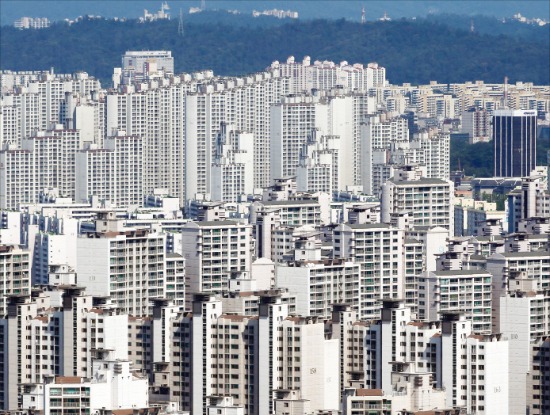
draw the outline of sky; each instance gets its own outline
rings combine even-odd
[[[283,1],[231,0],[206,0],[206,9],[233,9],[250,13],[253,9],[261,10],[275,8],[298,11],[301,19],[322,18],[344,18],[352,20],[360,20],[361,10],[365,6],[367,20],[374,20],[386,13],[393,18],[424,16],[430,13],[452,13],[470,15],[481,14],[498,17],[509,17],[518,12],[529,18],[536,17],[550,20],[550,1],[544,0],[507,1],[487,0],[407,1],[396,0],[390,1],[367,0],[361,1],[299,1],[289,0]],[[0,0],[0,24],[6,25],[23,16],[36,17],[47,17],[51,20],[73,19],[81,15],[98,15],[111,18],[116,17],[136,18],[143,15],[143,8],[155,13],[160,7],[162,1],[98,0],[55,0]],[[168,1],[173,16],[177,16],[181,7],[183,13],[187,13],[190,7],[200,7],[200,1],[180,1]]]

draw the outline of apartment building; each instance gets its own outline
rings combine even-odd
[[[41,29],[50,27],[50,22],[48,18],[44,17],[42,18],[22,17],[14,21],[14,27],[18,29]]]
[[[214,159],[216,138],[222,122],[234,125],[237,130],[254,134],[254,187],[267,187],[270,182],[270,149],[272,144],[270,124],[270,109],[272,105],[278,103],[281,97],[290,93],[290,79],[281,77],[278,72],[270,73],[265,72],[242,78],[223,79],[213,79],[210,83],[203,85],[188,93],[185,98],[185,152],[184,163],[186,172],[194,173],[185,177],[185,200],[192,200],[197,193],[203,194],[211,192],[212,181],[210,167]]]
[[[28,244],[32,252],[32,271],[31,275],[33,285],[45,285],[49,284],[49,276],[52,266],[66,265],[76,270],[76,242],[79,224],[77,219],[68,217],[37,215],[36,220],[36,225],[31,225],[23,231],[28,235]]]
[[[0,391],[1,400],[0,405],[3,409],[16,410],[21,404],[19,397],[27,384],[43,383],[46,377],[62,375],[73,376],[92,376],[92,362],[96,349],[114,349],[114,358],[125,358],[127,354],[127,315],[118,314],[110,307],[94,306],[93,298],[82,294],[82,289],[66,286],[62,288],[44,292],[34,296],[22,295],[10,296],[7,301],[7,315],[0,323],[2,333],[0,346],[2,362],[2,387]]]
[[[166,250],[166,234],[138,228],[127,228],[122,226],[122,222],[116,219],[114,212],[100,214],[96,222],[96,230],[77,238],[78,283],[84,287],[89,294],[97,296],[110,296],[114,302],[123,312],[136,316],[149,315],[152,310],[150,300],[157,298],[171,298],[177,305],[183,305],[186,292],[177,290],[184,288],[182,281],[185,269],[183,257],[168,257]]]
[[[404,265],[403,261],[404,253],[404,231],[385,224],[341,224],[334,228],[333,232],[334,248],[334,256],[361,265],[361,277],[358,283],[361,289],[359,310],[361,319],[375,318],[379,316],[380,308],[379,301],[383,299],[392,299],[403,298],[404,292]]]
[[[366,67],[362,64],[358,63],[353,64],[343,61],[338,64],[331,61],[314,61],[312,64],[310,56],[305,56],[301,62],[297,62],[292,55],[284,62],[274,61],[266,71],[273,72],[278,71],[282,76],[291,78],[292,84],[292,92],[297,93],[304,92],[308,92],[314,89],[330,89],[336,87],[344,87],[351,91],[354,90],[365,92],[374,87],[381,87],[386,85],[386,69],[380,66],[376,63],[369,63]]]
[[[450,176],[450,134],[442,132],[437,129],[425,129],[416,133],[410,143],[410,148],[417,151],[421,159],[419,163],[426,166],[425,177],[430,178],[437,178],[443,180],[448,180]],[[403,160],[403,164],[407,164],[407,160]]]
[[[54,130],[44,131],[37,131],[32,137],[24,138],[20,149],[10,145],[6,146],[0,153],[0,162],[3,166],[0,170],[0,191],[2,195],[0,207],[4,209],[17,209],[20,203],[34,203],[38,201],[39,191],[48,188],[58,188],[61,195],[75,199],[75,155],[82,145],[79,131],[62,129],[62,125],[56,125]]]
[[[216,143],[216,150],[212,167],[212,182],[211,193],[213,201],[233,202],[237,202],[242,195],[252,194],[254,190],[254,138],[252,134],[245,133],[235,130],[233,126],[222,123],[220,129]]]
[[[100,200],[109,202],[118,207],[142,206],[145,195],[143,183],[144,172],[143,167],[144,160],[143,155],[143,139],[138,136],[129,136],[123,131],[116,131],[115,135],[109,137],[104,140],[104,148],[100,148],[95,144],[90,145],[76,154],[75,183],[75,201],[80,202],[86,202],[92,197],[96,197]]]
[[[31,259],[29,251],[13,245],[0,245],[0,312],[3,317],[7,312],[7,301],[9,296],[18,295],[29,295],[31,288],[30,267],[31,269]]]
[[[180,252],[185,259],[187,305],[189,308],[192,294],[205,293],[224,293],[229,291],[229,281],[232,275],[245,272],[250,272],[252,259],[253,245],[251,231],[251,226],[232,221],[213,221],[191,222],[182,227],[182,247]]]
[[[272,106],[270,120],[271,135],[270,168],[270,179],[296,175],[296,170],[299,164],[300,153],[301,149],[306,142],[313,129],[318,129],[320,135],[330,134],[327,115],[328,107],[327,103],[320,100],[318,96],[301,95],[285,98],[278,104]]]
[[[340,137],[336,136],[323,136],[317,137],[317,130],[312,130],[307,140],[304,144],[300,152],[300,158],[296,172],[297,190],[307,192],[325,192],[330,194],[343,188],[340,179],[341,175],[342,163],[339,157],[341,153],[340,144]]]
[[[550,410],[550,398],[547,392],[550,387],[550,341],[548,337],[539,339],[532,344],[530,364],[530,369],[528,374],[527,389],[527,398],[528,410],[534,415],[541,415]]]
[[[530,252],[509,252],[495,253],[487,258],[487,271],[493,275],[493,289],[496,297],[500,297],[505,293],[509,286],[509,280],[519,273],[523,273],[523,277],[534,281],[536,285],[536,290],[547,290],[550,286],[550,258],[548,249]]]
[[[453,236],[454,226],[453,189],[452,181],[438,179],[429,179],[420,176],[418,169],[412,166],[405,166],[395,172],[394,176],[382,186],[381,215],[382,222],[390,223],[391,213],[410,212],[412,217],[411,221],[413,228],[419,226],[440,226],[449,230],[449,235]]]
[[[34,203],[36,200],[36,190],[34,168],[34,154],[27,150],[18,149],[16,145],[12,145],[6,144],[0,152],[0,209],[17,209],[23,203]]]
[[[22,395],[22,409],[42,410],[44,413],[52,415],[85,414],[100,410],[145,409],[149,407],[148,396],[148,380],[140,378],[133,373],[131,362],[122,360],[110,360],[108,351],[106,352],[93,362],[93,377],[87,378],[75,376],[54,376],[46,378],[44,383],[26,385]]]
[[[446,410],[445,391],[439,388],[434,388],[432,384],[432,375],[427,373],[419,373],[414,370],[414,364],[412,368],[402,372],[392,372],[392,390],[389,394],[379,389],[350,388],[346,391],[343,413],[347,415],[390,415],[396,413],[403,414],[429,412],[434,414],[443,413],[447,415],[458,413],[460,411]],[[407,408],[404,412],[400,409]]]
[[[468,134],[469,143],[474,144],[478,142],[488,142],[492,136],[491,127],[491,117],[489,113],[486,109],[472,107],[467,109],[462,113],[461,122],[461,131]]]
[[[519,223],[523,220],[540,217],[541,218],[550,217],[550,192],[547,187],[548,187],[546,174],[542,171],[535,170],[527,177],[521,178],[521,186],[516,188],[509,192],[507,197],[508,223],[508,233],[517,232],[519,229]]]
[[[462,311],[468,320],[472,321],[472,331],[479,334],[492,334],[492,279],[491,273],[474,270],[454,270],[450,271],[436,271],[426,272],[418,276],[418,316],[420,320],[429,321],[440,320],[443,313],[457,312]]]
[[[296,298],[296,311],[299,315],[329,318],[332,313],[332,305],[336,303],[341,304],[348,304],[356,311],[360,311],[361,277],[361,265],[341,258],[330,259],[321,257],[321,242],[316,234],[300,236],[295,244],[293,260],[286,263],[279,263],[276,267],[276,286],[288,288],[290,294]]]
[[[371,389],[382,389],[385,394],[393,393],[392,372],[402,372],[406,374],[412,364],[418,373],[432,374],[435,387],[445,391],[446,408],[464,407],[468,413],[508,413],[508,342],[499,335],[472,335],[471,323],[458,313],[443,314],[441,321],[429,323],[412,322],[410,311],[402,302],[384,301],[382,312],[382,319],[372,324],[367,333],[365,345],[366,362],[365,381],[366,386]]]
[[[195,413],[207,413],[209,406],[208,397],[232,396],[234,405],[243,407],[245,414],[267,414],[285,406],[285,399],[277,398],[281,392],[299,389],[303,400],[307,401],[313,410],[338,409],[340,397],[339,359],[333,358],[338,355],[339,342],[337,338],[327,338],[325,332],[325,321],[312,317],[305,318],[289,316],[287,306],[281,303],[279,296],[268,295],[261,296],[259,313],[255,315],[237,315],[223,313],[221,300],[209,295],[195,295],[192,316],[184,315],[172,322],[176,333],[173,352],[174,356],[174,378],[177,383],[171,391],[184,408],[190,408]],[[189,360],[200,349],[202,358]],[[193,371],[181,371],[190,364]],[[191,336],[192,341],[188,344],[184,339]],[[185,392],[185,387],[190,387],[190,393]]]
[[[10,113],[18,117],[9,123],[15,127],[16,140],[11,142],[20,146],[22,138],[30,137],[35,130],[48,130],[51,124],[65,123],[65,103],[66,93],[73,94],[78,94],[83,97],[92,96],[92,93],[100,91],[101,87],[99,80],[89,76],[86,72],[78,72],[74,74],[54,74],[53,70],[48,72],[2,73],[2,80],[3,94],[0,106],[8,105],[15,109]],[[74,128],[74,126],[65,126],[69,128]]]
[[[501,229],[505,227],[506,217],[505,211],[498,211],[495,203],[484,201],[477,201],[471,198],[458,197],[454,199],[454,236],[470,236],[474,235],[487,236],[482,234],[481,227],[486,224],[488,220],[498,220]]]

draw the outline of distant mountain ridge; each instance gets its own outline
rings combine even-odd
[[[418,0],[410,1],[353,0],[321,1],[256,0],[252,1],[206,0],[205,3],[208,10],[221,9],[235,9],[248,14],[254,9],[259,10],[278,8],[298,10],[301,19],[312,19],[325,18],[334,19],[343,18],[356,21],[360,20],[362,7],[365,7],[367,21],[378,20],[386,11],[392,19],[418,17],[447,13],[494,16],[500,18],[509,17],[518,12],[530,18],[535,17],[550,19],[550,5],[544,1],[473,1],[469,0],[435,1]],[[102,1],[92,0],[62,1],[58,2],[39,0],[1,0],[0,5],[0,17],[2,25],[11,25],[14,20],[23,16],[46,17],[53,21],[59,21],[66,18],[73,19],[80,15],[99,15],[111,18],[115,16],[129,18],[136,18],[142,15],[144,9],[155,12],[160,6],[162,0],[116,0]],[[190,7],[197,7],[201,5],[200,0],[191,1],[169,0],[168,3],[171,8],[172,16],[176,18],[181,8],[186,14]]]
[[[262,70],[274,60],[283,60],[291,54],[299,59],[308,54],[312,59],[368,63],[375,61],[387,68],[388,79],[393,83],[426,83],[433,79],[444,83],[480,80],[487,82],[501,82],[507,75],[511,82],[520,81],[550,84],[548,58],[550,54],[548,41],[549,25],[540,28],[540,35],[536,33],[529,38],[484,34],[450,27],[429,19],[402,20],[361,24],[344,20],[280,21],[266,20],[266,24],[251,25],[252,17],[202,12],[202,23],[186,22],[184,36],[178,36],[178,19],[142,24],[130,20],[124,23],[104,20],[88,20],[69,26],[63,23],[55,24],[49,29],[20,31],[9,27],[3,27],[0,39],[1,69],[20,70],[44,70],[54,67],[56,72],[64,73],[82,70],[105,81],[110,80],[113,68],[120,66],[122,54],[127,50],[171,50],[174,57],[177,72],[190,72],[203,69],[212,69],[218,75],[241,75]]]

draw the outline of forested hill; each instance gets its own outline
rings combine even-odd
[[[57,73],[69,73],[82,70],[103,80],[110,80],[113,67],[120,66],[122,54],[127,50],[172,50],[177,72],[189,72],[202,69],[212,69],[218,75],[240,75],[262,70],[274,60],[285,60],[290,54],[299,59],[308,54],[312,59],[368,63],[375,61],[387,68],[387,76],[391,83],[426,83],[433,79],[439,82],[462,82],[470,80],[483,80],[487,82],[502,82],[507,75],[511,82],[520,81],[549,84],[550,73],[548,65],[549,47],[548,42],[515,38],[502,35],[479,34],[457,29],[428,20],[357,23],[341,20],[294,21],[289,23],[260,25],[236,24],[229,18],[213,22],[186,22],[184,36],[178,36],[178,19],[141,24],[134,21],[120,22],[109,20],[86,20],[70,26],[62,22],[44,30],[19,30],[2,26],[0,40],[0,68],[14,70],[44,70],[53,67]],[[545,28],[543,34],[547,36],[549,28]]]

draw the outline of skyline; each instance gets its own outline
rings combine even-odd
[[[528,13],[546,9],[538,2],[412,1],[169,1],[171,20],[160,1],[68,1],[60,3],[11,0],[8,9],[33,13],[1,27],[0,60],[0,414],[53,415],[549,415],[550,402],[550,23]],[[506,20],[433,13],[460,11],[502,13],[532,2],[530,10]],[[73,14],[70,21],[51,24],[44,12]],[[237,6],[260,13],[207,12]],[[399,13],[413,13],[432,13],[430,17],[399,19]],[[143,14],[139,20],[114,21],[109,14],[133,18]],[[199,6],[183,18],[180,9]]]
[[[298,11],[301,19],[331,18],[335,19],[342,18],[358,22],[361,17],[361,8],[365,7],[367,21],[375,20],[383,16],[386,11],[391,18],[407,18],[446,13],[466,15],[485,15],[500,18],[509,18],[518,12],[529,18],[550,19],[550,6],[545,1],[492,1],[488,2],[456,1],[451,2],[441,1],[346,1],[336,2],[324,1],[320,2],[302,1],[250,1],[206,0],[206,10],[223,9],[232,9],[251,14],[253,9],[260,10],[278,8]],[[143,15],[143,10],[155,11],[159,9],[161,2],[151,0],[130,2],[117,0],[113,1],[98,1],[94,0],[57,2],[45,1],[3,0],[0,4],[0,25],[9,25],[22,16],[37,17],[46,17],[53,21],[58,21],[66,18],[73,19],[81,15],[98,15],[109,18],[116,17],[134,19]],[[169,1],[172,18],[177,18],[180,8],[186,15],[191,7],[201,7],[201,1]],[[323,7],[319,7],[319,3],[323,3]]]

